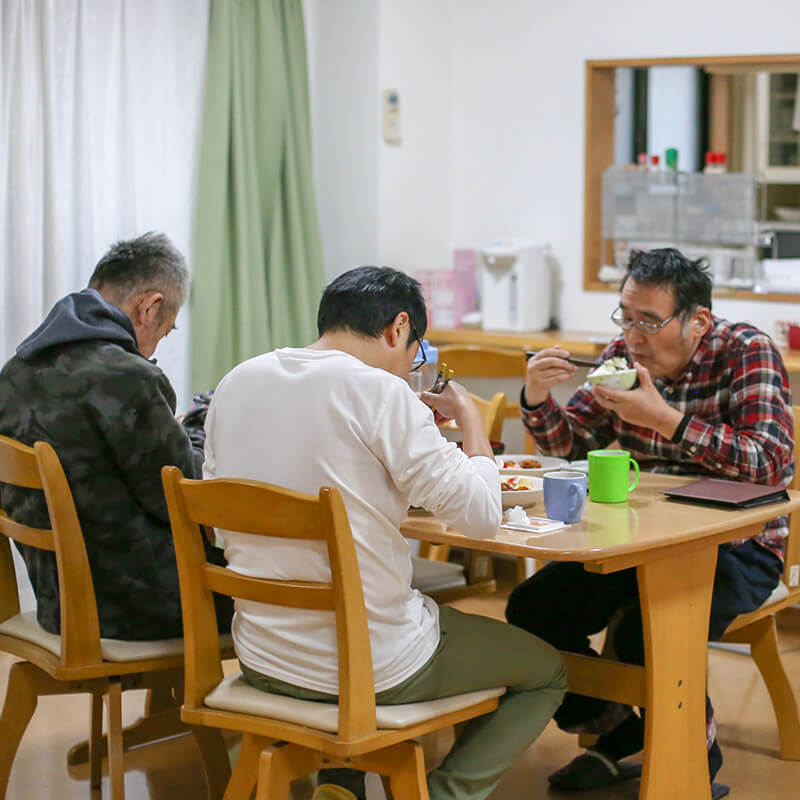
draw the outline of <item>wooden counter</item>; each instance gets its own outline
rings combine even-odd
[[[560,344],[571,353],[577,355],[599,355],[609,341],[613,338],[613,334],[569,331],[541,331],[535,332],[493,331],[474,328],[446,329],[442,328],[429,328],[424,336],[434,345],[451,344],[471,344],[512,349],[535,350]]]
[[[800,372],[800,350],[792,350],[781,348],[780,352],[784,362],[787,372],[792,373]]]
[[[614,334],[555,330],[534,332],[493,331],[474,328],[447,329],[442,328],[429,328],[426,333],[426,338],[436,345],[451,344],[470,344],[513,349],[535,350],[559,344],[572,354],[594,356],[599,355]],[[788,373],[800,373],[800,351],[781,348],[780,352]]]

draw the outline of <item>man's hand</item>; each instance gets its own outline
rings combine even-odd
[[[463,427],[464,417],[474,413],[480,414],[465,388],[460,384],[454,381],[450,381],[442,393],[421,392],[420,399],[434,411],[436,423],[440,424],[452,418],[459,427]]]
[[[683,416],[680,412],[672,407],[663,399],[654,385],[648,370],[638,363],[633,363],[639,378],[639,386],[631,390],[613,390],[599,385],[593,388],[593,393],[597,401],[603,408],[613,411],[624,421],[630,424],[652,429],[668,439],[672,437]]]
[[[551,388],[572,378],[576,369],[574,365],[565,360],[570,355],[568,351],[558,346],[540,351],[528,361],[525,385],[525,400],[529,406],[537,405],[543,402],[548,398]]]

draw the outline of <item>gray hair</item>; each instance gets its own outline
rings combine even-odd
[[[120,241],[113,244],[97,264],[89,282],[89,287],[101,292],[110,302],[120,306],[129,300],[147,292],[162,292],[166,309],[177,313],[188,297],[190,277],[185,258],[165,235],[151,231],[133,239]]]

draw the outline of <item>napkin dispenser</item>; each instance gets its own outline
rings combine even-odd
[[[551,273],[547,245],[524,241],[503,241],[493,243],[479,251],[482,319],[482,328],[492,330],[535,331],[546,330],[550,326],[551,308]]]

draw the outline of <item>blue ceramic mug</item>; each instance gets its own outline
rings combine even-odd
[[[547,516],[551,519],[558,520],[568,523],[576,522],[582,518],[587,492],[587,474],[575,471],[561,470],[544,474],[543,479],[544,500]]]

